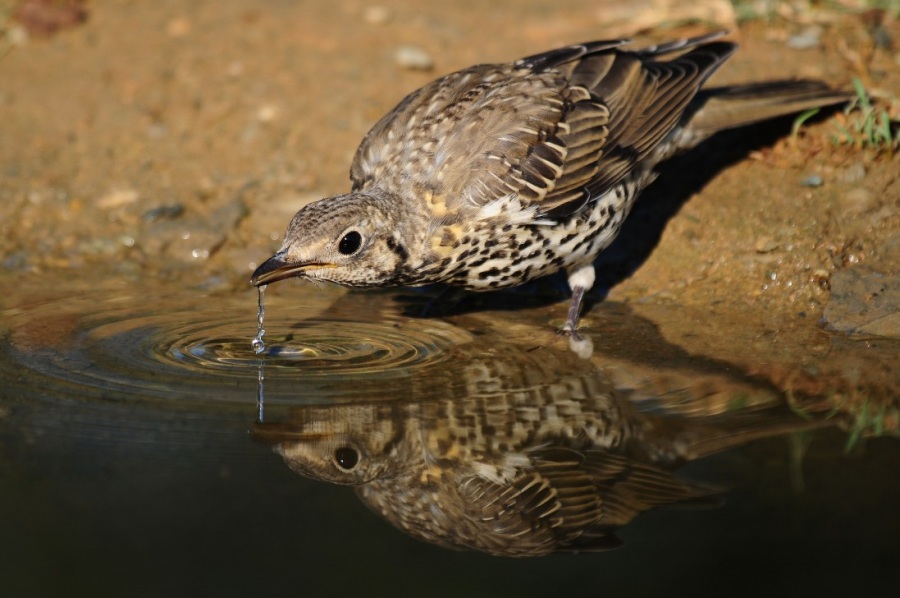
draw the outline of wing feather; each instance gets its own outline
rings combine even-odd
[[[648,171],[654,165],[643,163],[676,127],[703,82],[734,51],[734,44],[714,41],[714,35],[633,51],[621,50],[624,40],[594,42],[554,50],[505,65],[481,65],[446,76],[409,95],[371,130],[357,151],[350,173],[355,191],[381,185],[397,194],[439,196],[450,214],[490,217],[504,210],[484,209],[494,202],[505,202],[537,220],[562,217],[579,209],[593,197],[599,197],[640,168]],[[670,52],[683,52],[671,59],[660,59]]]
[[[515,546],[516,538],[528,535],[527,545],[535,554],[554,550],[603,550],[616,547],[621,543],[614,535],[615,531],[643,512],[658,506],[711,500],[717,490],[680,480],[671,472],[649,463],[636,462],[623,455],[592,449],[580,451],[561,447],[546,447],[528,452],[533,465],[506,484],[478,476],[469,476],[462,479],[458,489],[463,505],[467,506],[466,517],[460,524],[469,525],[481,541],[501,552]]]

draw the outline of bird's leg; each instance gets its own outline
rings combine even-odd
[[[576,334],[578,321],[580,314],[582,300],[585,292],[593,286],[595,279],[595,270],[592,262],[588,264],[574,267],[568,270],[568,282],[572,292],[572,297],[565,325],[562,332],[573,335]]]
[[[582,299],[585,291],[584,287],[574,287],[572,290],[572,297],[568,313],[566,322],[563,328],[563,332],[572,334],[576,333],[578,320],[580,313]]]

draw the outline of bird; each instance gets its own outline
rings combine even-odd
[[[572,293],[563,332],[576,333],[585,292],[595,284],[594,258],[615,239],[640,192],[657,177],[656,165],[693,147],[720,131],[849,100],[848,95],[815,80],[788,80],[704,88],[704,83],[738,48],[722,31],[633,50],[626,47],[630,40],[595,41],[554,49],[509,63],[476,65],[444,76],[411,93],[371,128],[357,149],[350,168],[351,192],[312,202],[298,211],[289,223],[281,248],[253,272],[250,283],[257,287],[295,276],[353,287],[420,286],[441,282],[475,292],[507,288],[564,270]]]
[[[565,398],[565,385],[559,384],[541,392],[406,402],[365,401],[357,403],[297,407],[287,422],[256,424],[255,438],[269,442],[295,473],[318,480],[354,487],[362,501],[384,519],[412,536],[446,548],[478,550],[496,555],[527,557],[559,552],[610,550],[623,544],[614,532],[642,512],[658,506],[701,499],[712,493],[702,486],[681,480],[652,459],[678,460],[673,443],[654,441],[667,449],[642,449],[639,441],[644,432],[630,405],[593,384],[591,397]]]
[[[617,532],[642,513],[665,506],[719,506],[724,489],[675,475],[678,466],[758,439],[835,424],[819,418],[804,419],[777,402],[769,408],[722,414],[696,415],[707,407],[707,397],[674,393],[642,406],[627,391],[619,389],[606,371],[567,357],[564,352],[541,355],[502,349],[495,354],[462,359],[448,375],[459,387],[456,393],[445,391],[454,385],[437,385],[443,392],[413,387],[403,399],[361,398],[338,403],[297,405],[279,421],[257,422],[253,437],[272,446],[292,471],[304,477],[352,487],[365,505],[397,528],[418,539],[447,548],[480,551],[499,556],[530,557],[559,553],[607,551],[623,544]]]

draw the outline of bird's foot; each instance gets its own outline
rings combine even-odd
[[[573,338],[580,338],[577,328],[577,324],[567,321],[562,327],[557,329],[557,335],[562,336]]]
[[[576,339],[580,338],[577,331],[582,299],[585,291],[584,287],[576,286],[572,289],[573,293],[565,324],[559,332],[559,334],[571,337]]]
[[[587,359],[592,356],[594,347],[593,340],[590,335],[582,334],[576,329],[570,327],[568,322],[561,328],[556,329],[556,338],[566,338],[569,349],[581,359]]]

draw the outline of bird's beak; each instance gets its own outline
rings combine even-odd
[[[254,271],[250,281],[253,286],[260,286],[269,284],[292,277],[302,276],[306,271],[323,268],[333,268],[334,264],[327,263],[307,262],[289,263],[284,261],[278,253],[264,262]]]
[[[289,422],[280,422],[276,423],[256,423],[251,432],[253,438],[266,444],[280,446],[294,444],[302,442],[312,442],[326,439],[330,437],[327,433],[309,431],[300,425],[292,424]]]
[[[259,286],[273,283],[288,278],[301,275],[309,265],[304,263],[292,264],[284,262],[277,254],[264,262],[254,271],[250,281],[253,286]]]

